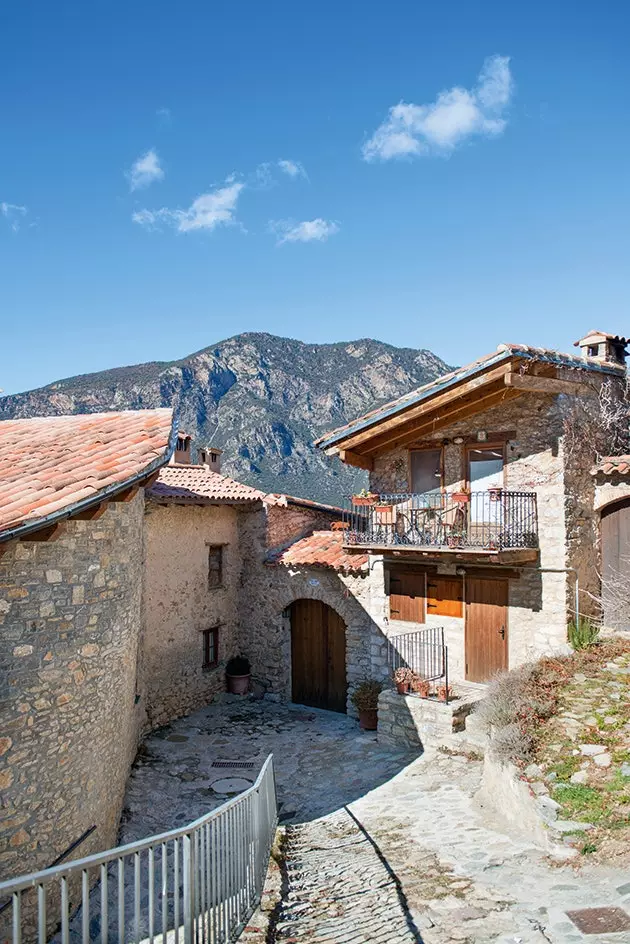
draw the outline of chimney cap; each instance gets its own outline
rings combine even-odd
[[[622,336],[600,331],[595,329],[592,329],[582,338],[573,343],[577,347],[608,341],[617,344],[626,346],[630,340]]]

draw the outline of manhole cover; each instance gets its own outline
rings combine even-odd
[[[190,739],[186,736],[177,734],[172,734],[165,739],[171,742],[181,743],[186,742]]]
[[[567,912],[567,915],[580,931],[584,934],[596,934],[616,932],[630,930],[630,916],[623,909],[616,907],[604,907],[600,908],[584,909]]]
[[[210,785],[214,791],[219,794],[234,794],[239,793],[247,789],[252,785],[252,781],[245,778],[237,777],[232,778],[223,778],[215,781]]]

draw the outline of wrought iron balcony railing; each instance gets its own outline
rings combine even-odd
[[[486,551],[502,551],[508,549],[538,549],[538,523],[536,494],[532,492],[517,492],[498,488],[474,492],[445,492],[418,494],[407,493],[387,494],[366,497],[354,496],[345,517],[345,543],[349,546],[400,547],[431,548],[445,550],[464,549]]]

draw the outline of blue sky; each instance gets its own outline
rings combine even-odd
[[[153,359],[171,360],[242,331],[266,331],[316,342],[372,337],[400,345],[430,348],[451,363],[464,363],[508,340],[565,349],[591,327],[628,333],[630,184],[629,5],[622,0],[507,3],[331,2],[304,3],[110,2],[21,2],[2,6],[0,80],[0,385],[8,394],[74,374]]]

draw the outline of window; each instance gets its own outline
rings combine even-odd
[[[411,490],[414,494],[434,493],[441,489],[442,479],[442,449],[425,449],[423,450],[414,450],[410,452]]]
[[[212,464],[216,464],[218,460],[218,455],[215,453],[210,453],[210,457],[211,461]]]
[[[493,447],[471,448],[468,453],[468,480],[472,490],[479,491],[484,491],[490,487],[503,485],[504,452],[503,446],[495,446]]]
[[[224,549],[222,545],[208,545],[208,584],[209,590],[223,586],[223,551]]]
[[[599,345],[589,345],[587,350],[588,356],[593,357],[597,357],[599,353]]]
[[[218,660],[219,627],[217,626],[202,631],[203,647],[203,669],[206,670],[217,666]]]
[[[176,448],[177,451],[187,451],[187,438],[179,436],[177,439]]]

